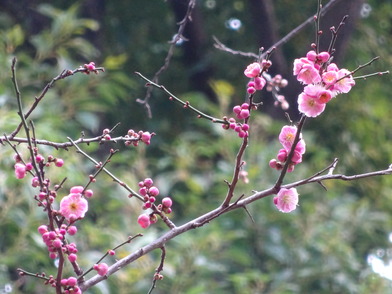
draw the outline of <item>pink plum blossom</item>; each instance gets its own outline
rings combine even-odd
[[[249,64],[245,70],[244,73],[245,76],[249,78],[253,78],[258,76],[260,74],[261,68],[260,64],[258,62],[254,62],[256,63]]]
[[[330,70],[332,71],[327,71],[322,74],[322,81],[323,81],[325,85],[329,86],[334,84],[336,82],[337,78],[337,73],[338,72]]]
[[[297,131],[297,127],[295,126],[283,126],[279,135],[279,140],[280,142],[286,150],[290,150],[294,141]]]
[[[318,103],[324,104],[328,102],[332,99],[332,92],[328,90],[322,90],[319,92],[318,93],[316,98]]]
[[[326,103],[330,101],[331,100],[333,96],[332,92],[326,89],[321,85],[316,85],[310,84],[312,85],[307,85],[304,89],[304,93],[309,96],[313,98],[315,98],[318,103]]]
[[[254,88],[257,90],[262,90],[266,84],[266,80],[262,77],[255,77],[254,80]]]
[[[304,93],[301,93],[298,98],[298,103],[299,111],[309,117],[316,117],[322,113],[325,109],[326,104],[324,103],[319,103],[316,97],[313,97],[308,95]]]
[[[60,203],[60,213],[68,220],[75,220],[79,218],[83,218],[88,209],[88,203],[86,199],[82,197],[83,196],[79,193],[72,193],[63,198]]]
[[[339,71],[339,69],[335,63],[332,63],[327,66],[327,71],[335,71],[335,72]]]
[[[298,194],[296,189],[294,188],[287,189],[285,188],[281,188],[277,195],[273,200],[275,205],[278,209],[280,211],[286,213],[288,213],[296,209],[296,208],[298,204]]]
[[[70,193],[82,193],[84,189],[84,187],[82,186],[74,186],[70,189]]]
[[[141,135],[141,140],[147,145],[149,145],[151,142],[150,143],[151,137],[154,135],[149,132],[143,132]]]
[[[26,166],[24,164],[20,163],[16,163],[14,166],[15,171],[15,175],[17,179],[23,179],[26,175],[27,171],[26,170]]]
[[[295,59],[294,63],[294,67],[293,74],[297,76],[297,80],[303,83],[304,84],[308,84],[317,83],[321,82],[321,78],[318,70],[313,63],[306,58],[303,58],[299,59]]]
[[[339,93],[348,93],[355,84],[355,82],[350,73],[351,72],[346,69],[342,69],[338,71],[337,75],[337,79],[338,81],[334,84],[333,89],[333,90],[338,92]]]

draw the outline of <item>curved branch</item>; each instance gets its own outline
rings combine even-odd
[[[242,200],[236,201],[227,207],[221,206],[194,219],[165,233],[149,244],[141,248],[135,252],[121,259],[108,268],[107,275],[103,277],[98,275],[93,277],[79,285],[82,291],[84,291],[98,283],[144,255],[157,248],[161,248],[169,241],[179,235],[202,226],[208,223],[215,218],[223,214],[236,209],[245,207],[250,204],[258,200],[275,194],[275,187],[270,188],[260,192],[256,192],[252,195]],[[299,181],[284,185],[281,187],[288,188],[292,188],[316,182],[320,183],[321,181],[334,180],[351,181],[359,179],[392,174],[392,163],[387,169],[349,176],[341,174],[328,174],[320,176],[319,174],[331,168],[336,164],[336,159],[332,164],[313,176]]]

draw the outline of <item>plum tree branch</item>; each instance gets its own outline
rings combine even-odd
[[[265,190],[253,194],[245,198],[235,202],[226,207],[221,206],[202,215],[182,225],[168,231],[155,240],[116,262],[108,268],[107,276],[109,276],[120,270],[134,261],[155,249],[161,248],[169,241],[179,235],[196,228],[203,226],[219,216],[236,209],[243,208],[252,203],[258,200],[275,194],[276,188],[273,186]],[[292,188],[318,182],[334,180],[351,181],[378,176],[388,175],[392,174],[392,163],[387,169],[353,175],[333,174],[319,175],[328,170],[335,164],[336,160],[333,163],[323,170],[308,178],[280,186],[283,188]],[[80,288],[84,291],[98,283],[106,278],[98,275],[95,276],[80,284]]]

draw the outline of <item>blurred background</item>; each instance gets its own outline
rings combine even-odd
[[[17,77],[26,109],[49,81],[64,69],[73,69],[91,61],[107,70],[99,75],[79,75],[57,82],[31,117],[35,124],[38,138],[66,143],[67,136],[77,139],[83,131],[87,138],[102,134],[102,130],[121,122],[114,135],[125,135],[128,129],[156,132],[150,146],[126,147],[123,143],[85,146],[80,147],[99,161],[104,161],[110,148],[120,149],[108,167],[116,176],[136,189],[138,181],[151,176],[164,197],[170,195],[174,201],[172,219],[178,226],[218,206],[226,194],[225,180],[231,180],[234,158],[241,141],[235,134],[207,121],[197,119],[158,90],[153,90],[149,102],[152,118],[137,100],[146,97],[145,82],[135,75],[136,70],[151,79],[163,64],[172,40],[187,9],[186,0],[124,1],[85,0],[79,1],[0,0],[0,124],[2,133],[10,133],[18,123],[16,99],[10,76],[11,58],[17,57]],[[284,214],[277,211],[269,197],[248,206],[255,222],[243,211],[231,212],[201,228],[185,234],[169,242],[162,280],[153,293],[269,293],[391,293],[392,272],[392,177],[385,176],[354,182],[325,182],[326,190],[315,184],[299,187],[300,205],[294,213]],[[159,76],[159,82],[179,97],[215,117],[230,116],[232,107],[244,101],[247,79],[242,72],[253,59],[229,54],[214,48],[213,35],[233,50],[257,53],[260,46],[268,48],[309,17],[315,14],[317,1],[274,0],[198,0],[183,36],[188,39],[177,42],[169,67]],[[349,175],[387,168],[392,161],[391,76],[383,76],[359,81],[349,94],[339,96],[328,105],[322,116],[307,121],[304,132],[307,148],[304,160],[286,179],[286,183],[307,177],[327,166],[336,156],[340,160],[335,172]],[[49,257],[36,227],[46,222],[44,213],[36,205],[29,179],[16,180],[13,171],[13,152],[7,144],[0,147],[0,293],[53,293],[42,282],[28,277],[20,279],[15,272],[18,267],[33,272],[56,273],[55,263]],[[73,239],[79,247],[79,263],[85,269],[93,265],[103,253],[135,234],[142,232],[144,236],[118,250],[115,257],[120,259],[165,232],[167,228],[160,222],[144,231],[136,223],[142,205],[102,173],[92,188],[95,192],[86,217],[78,226],[79,232]],[[348,14],[349,18],[339,34],[334,60],[342,68],[353,69],[378,55],[382,58],[358,74],[390,70],[392,62],[392,0],[343,0],[332,7],[322,19],[321,49],[327,49],[330,39],[329,27],[338,26],[343,16]],[[263,92],[256,97],[263,105],[252,117],[252,134],[245,158],[249,184],[240,183],[236,196],[250,195],[253,190],[264,190],[276,181],[278,173],[267,165],[280,148],[277,138],[281,127],[288,122],[282,110],[273,106],[271,93]],[[302,88],[292,76],[292,61],[305,55],[314,39],[313,23],[274,51],[270,74],[280,74],[290,82],[282,92],[290,103],[289,113],[292,119],[298,119],[296,100]],[[91,289],[87,293],[147,293],[155,270],[160,260],[160,251],[145,256]],[[67,180],[59,196],[67,195],[70,187],[86,184],[94,166],[71,148],[67,151],[41,146],[41,154],[63,157],[64,167],[47,169],[52,183],[58,183],[66,176]],[[24,146],[18,146],[19,151],[28,156]],[[72,275],[72,268],[66,268],[66,275]],[[106,262],[110,264],[115,260],[107,257]]]

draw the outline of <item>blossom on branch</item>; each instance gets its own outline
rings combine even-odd
[[[281,188],[280,190],[274,198],[273,200],[275,205],[278,209],[280,211],[286,213],[293,212],[291,211],[295,210],[298,204],[298,199],[299,201],[297,190],[294,188],[287,189],[285,188]]]
[[[309,51],[306,56],[294,61],[293,74],[297,76],[297,80],[306,85],[303,92],[298,97],[298,103],[299,111],[309,117],[318,117],[325,109],[326,105],[332,98],[341,93],[348,93],[355,84],[350,71],[346,69],[339,69],[335,63],[332,63],[327,66],[326,65],[330,58],[330,54],[327,52],[322,52],[318,54],[314,51]]]
[[[60,214],[65,217],[68,221],[74,221],[85,216],[85,214],[88,210],[88,202],[84,197],[83,199],[82,194],[78,193],[72,193],[67,196],[66,196],[61,200],[60,205]]]
[[[17,179],[23,179],[26,175],[27,172],[26,167],[24,164],[20,163],[16,163],[14,167],[15,171],[15,175]]]

